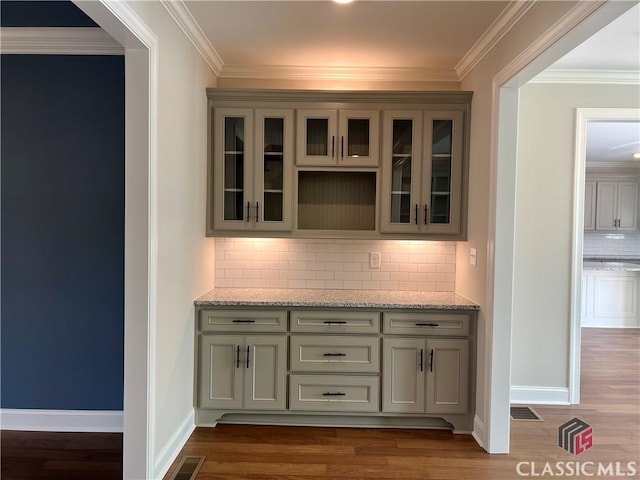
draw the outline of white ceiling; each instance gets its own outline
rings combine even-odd
[[[581,70],[605,70],[640,71],[640,3],[616,19],[552,65],[550,69]]]
[[[511,11],[523,11],[529,2],[487,1],[360,1],[342,5],[331,1],[196,1],[184,1],[184,4],[215,52],[222,66],[220,76],[250,76],[257,71],[298,68],[308,69],[310,76],[315,68],[320,76],[327,69],[340,69],[347,73],[361,69],[413,69],[433,79],[459,81],[460,63],[498,18],[507,23],[505,8],[509,6]]]
[[[586,162],[596,162],[639,162],[632,157],[635,152],[640,152],[640,122],[590,121],[587,125],[586,148]]]

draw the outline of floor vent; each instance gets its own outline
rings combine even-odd
[[[523,421],[543,421],[542,417],[529,407],[516,407],[512,406],[510,409],[510,415],[512,420]]]
[[[171,478],[171,480],[195,480],[198,472],[204,462],[206,457],[190,456],[185,456],[181,461],[177,469],[175,474]]]

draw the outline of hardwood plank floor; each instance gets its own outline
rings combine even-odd
[[[79,433],[2,431],[0,436],[1,474],[2,480],[46,479],[51,480],[80,479],[113,480],[122,479],[122,433]]]
[[[169,478],[183,455],[207,456],[197,480],[278,479],[282,480],[347,479],[395,479],[508,480],[519,478],[516,469],[519,462],[526,462],[521,469],[524,473],[539,473],[546,462],[622,462],[621,469],[630,461],[637,462],[638,472],[625,478],[640,478],[640,330],[583,329],[582,382],[582,404],[577,406],[532,406],[544,418],[543,422],[512,422],[510,455],[489,455],[468,435],[455,435],[446,431],[385,429],[322,428],[221,425],[215,428],[197,428],[165,478]],[[121,478],[122,460],[122,436],[118,434],[97,434],[18,432],[3,431],[0,437],[2,480],[47,479],[68,479],[107,480]],[[592,425],[594,430],[594,447],[576,457],[557,447],[557,427],[575,416]],[[530,462],[536,462],[538,471],[531,472]],[[594,478],[582,474],[570,478]]]
[[[287,427],[227,425],[196,429],[177,460],[186,455],[207,456],[197,480],[285,479],[290,480],[336,479],[397,479],[510,480],[519,477],[516,468],[521,461],[520,472],[539,475],[547,462],[603,462],[606,468],[610,462],[621,462],[621,473],[634,473],[627,469],[627,462],[637,461],[638,473],[625,478],[640,478],[640,330],[583,329],[582,382],[582,403],[577,406],[533,406],[545,421],[537,422],[511,421],[511,453],[507,455],[489,455],[468,435],[454,435],[447,431],[417,430]],[[566,452],[557,446],[558,426],[577,416],[594,427],[594,447],[577,457]],[[570,478],[592,478],[588,469]],[[164,480],[170,479],[177,463],[171,467]]]

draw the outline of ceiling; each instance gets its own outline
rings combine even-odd
[[[597,162],[604,162],[608,163],[615,162],[638,162],[632,155],[640,151],[640,122],[604,121],[589,121],[587,124],[586,147],[586,160],[588,163]]]
[[[349,76],[367,75],[372,72],[401,71],[405,78],[425,80],[459,81],[465,58],[487,36],[504,35],[519,13],[531,7],[529,2],[487,1],[358,1],[348,4],[340,4],[330,1],[196,1],[184,1],[187,12],[199,27],[218,58],[221,77],[229,76],[248,77],[259,75],[277,77],[279,72],[304,72],[309,76],[321,77],[337,72]]]

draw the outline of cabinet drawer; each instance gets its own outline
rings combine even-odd
[[[436,336],[465,336],[469,335],[470,317],[469,313],[421,313],[385,312],[383,315],[383,333],[395,334]]]
[[[200,323],[200,330],[205,331],[232,332],[286,332],[287,328],[287,311],[251,310],[201,310],[199,315]]]
[[[371,412],[379,412],[379,378],[375,376],[349,376],[327,375],[290,375],[289,398],[289,409],[299,411]]]
[[[294,310],[291,313],[291,332],[341,333],[379,333],[380,330],[379,323],[380,312],[358,311],[316,311]]]
[[[292,335],[290,341],[290,367],[291,371],[316,372],[379,372],[379,337],[335,336],[310,336]]]

